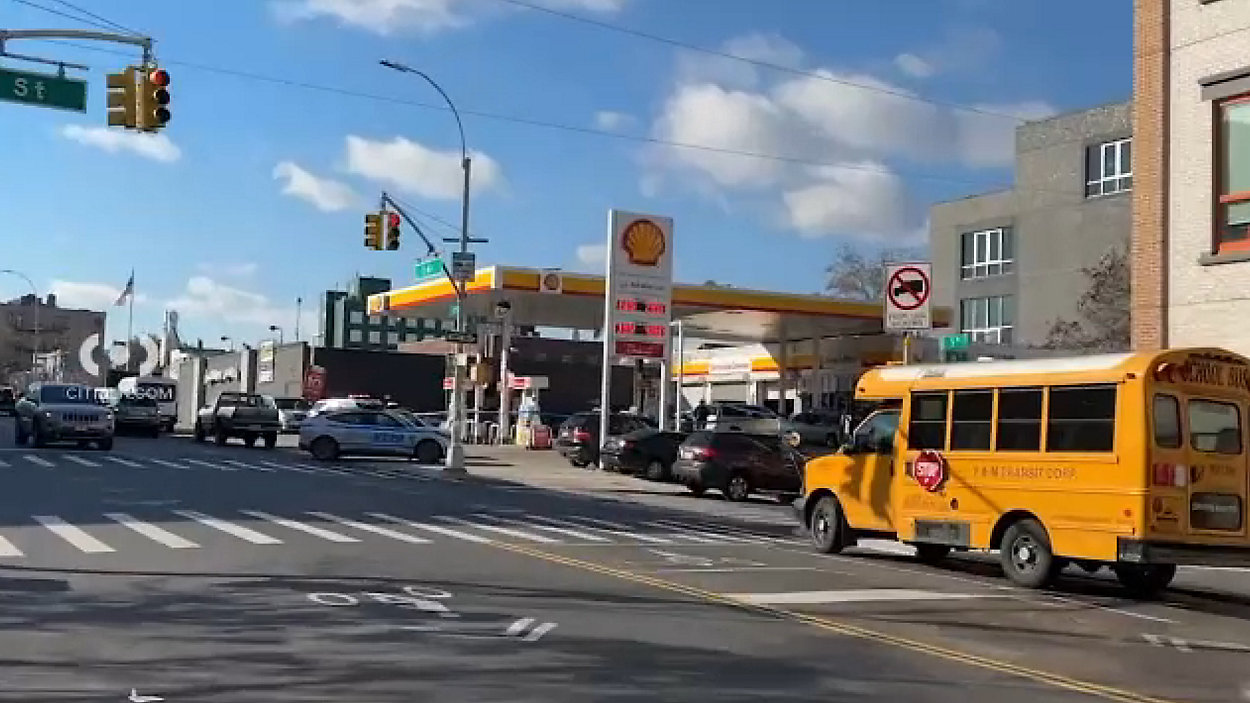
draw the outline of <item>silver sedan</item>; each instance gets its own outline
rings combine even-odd
[[[392,413],[378,410],[345,409],[317,414],[304,420],[299,431],[299,447],[321,460],[332,460],[342,455],[387,456],[406,456],[424,464],[436,464],[446,453],[450,436],[435,428],[416,425]]]

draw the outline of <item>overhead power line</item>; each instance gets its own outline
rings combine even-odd
[[[69,8],[81,14],[104,23],[120,31],[138,36],[143,36],[141,33],[120,24],[65,0],[53,0],[61,5]]]
[[[104,23],[99,21],[66,12],[37,3],[30,0],[13,0],[13,2],[24,5],[55,15],[104,30],[115,31],[116,27]]]
[[[562,18],[606,30],[640,38],[674,47],[705,54],[750,65],[867,91],[890,95],[898,98],[945,107],[955,110],[1024,122],[1036,118],[1019,115],[953,102],[923,97],[906,91],[858,82],[830,75],[743,56],[682,41],[640,30],[595,19],[522,0],[496,0],[503,3]]]

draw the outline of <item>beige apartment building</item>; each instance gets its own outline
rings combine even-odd
[[[1143,349],[1203,345],[1222,346],[1250,356],[1250,0],[1134,0],[1134,172],[1132,254],[1132,322],[1134,347]]]

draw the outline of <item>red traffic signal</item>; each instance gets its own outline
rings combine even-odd
[[[149,80],[155,85],[162,88],[168,87],[170,83],[170,77],[167,71],[163,69],[154,69],[149,76]]]
[[[390,210],[387,214],[386,249],[392,251],[400,249],[401,221],[401,216],[396,212]]]
[[[399,214],[395,212],[388,212],[388,229],[395,229],[401,227],[401,218]]]

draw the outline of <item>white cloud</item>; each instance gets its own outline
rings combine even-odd
[[[344,210],[353,207],[359,200],[359,196],[346,184],[330,179],[318,177],[290,161],[284,161],[277,164],[273,171],[273,178],[284,181],[282,193],[307,201],[322,212],[332,212]]]
[[[181,157],[181,151],[169,138],[165,133],[144,133],[100,126],[86,126],[71,124],[62,127],[60,134],[66,138],[84,145],[101,149],[109,153],[129,152],[153,160],[168,163],[176,161]]]
[[[257,272],[259,267],[256,262],[246,261],[231,263],[220,263],[202,262],[196,265],[196,269],[202,272],[213,274],[217,274],[235,277],[248,277],[253,275]]]
[[[401,137],[388,141],[374,141],[350,134],[346,140],[346,165],[347,171],[429,199],[456,200],[461,197],[463,188],[463,175],[460,151],[438,151]],[[471,180],[475,193],[496,189],[502,185],[502,172],[499,163],[484,153],[471,152],[472,163]]]
[[[224,284],[207,276],[194,276],[188,279],[184,293],[166,302],[166,308],[177,310],[182,317],[201,318],[215,322],[257,326],[263,328],[275,325],[294,328],[295,314],[294,306],[276,305],[265,295]]]
[[[1014,123],[997,115],[1015,115],[1027,121],[1037,120],[1052,116],[1057,112],[1053,106],[1043,101],[1029,101],[1020,103],[998,104],[980,104],[972,106],[985,113],[964,113],[958,124],[957,145],[964,164],[975,167],[1009,166],[1014,159],[1015,137]]]
[[[841,234],[883,238],[896,234],[911,227],[910,206],[904,183],[896,174],[889,172],[880,163],[864,162],[843,165],[847,168],[814,168],[815,183],[785,191],[783,198],[788,224],[805,237],[811,238]]]
[[[602,270],[606,262],[606,244],[586,244],[577,246],[576,255],[580,264],[589,269],[595,269]]]
[[[364,29],[384,36],[411,31],[427,34],[466,26],[476,19],[497,9],[480,0],[276,0],[270,4],[279,20],[290,22],[322,18],[331,18],[344,25]],[[536,4],[553,9],[606,13],[618,12],[628,0],[536,0]]]
[[[106,311],[115,305],[122,292],[123,285],[114,286],[109,284],[93,282],[77,282],[61,280],[53,280],[49,286],[49,292],[57,295],[57,304],[62,307]],[[136,292],[135,304],[144,304],[149,300],[148,296]]]
[[[936,73],[935,67],[928,61],[921,57],[911,53],[903,53],[896,56],[894,60],[895,66],[905,74],[914,78],[926,78],[930,77]]]
[[[625,113],[613,111],[603,110],[595,113],[594,122],[595,126],[599,129],[609,131],[622,131],[634,126],[637,120],[631,115]]]
[[[679,84],[701,83],[708,82],[727,87],[747,89],[755,87],[761,80],[762,68],[750,62],[756,62],[797,68],[803,63],[804,51],[795,44],[775,33],[753,33],[731,39],[723,43],[718,51],[744,60],[712,55],[702,52],[683,51],[678,54],[677,75]]]

